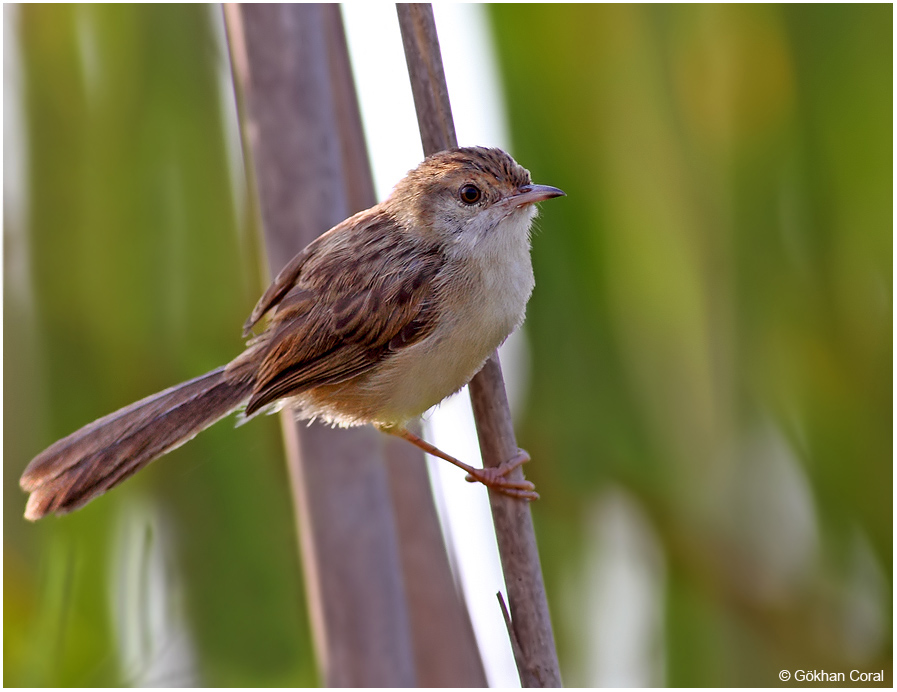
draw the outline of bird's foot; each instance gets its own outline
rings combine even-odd
[[[470,469],[465,479],[469,482],[479,482],[503,494],[513,497],[530,501],[539,499],[539,495],[535,491],[535,487],[532,482],[524,480],[511,480],[506,477],[513,470],[530,460],[529,454],[523,450],[518,450],[517,454],[497,467],[478,468]]]

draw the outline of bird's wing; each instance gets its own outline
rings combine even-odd
[[[299,253],[283,268],[259,300],[244,324],[243,329],[243,338],[249,337],[252,329],[265,314],[277,305],[294,284],[303,266],[311,253],[311,247],[307,247]]]
[[[276,307],[290,290],[295,287],[303,268],[310,258],[318,256],[331,245],[335,245],[334,239],[352,235],[353,229],[364,228],[375,222],[377,218],[377,206],[358,213],[335,226],[311,242],[283,268],[256,304],[243,326],[243,338],[248,337],[253,328],[271,309]]]
[[[364,372],[390,353],[417,342],[431,332],[435,324],[433,280],[443,265],[444,255],[437,249],[387,226],[396,222],[381,215],[371,219],[369,223],[324,236],[304,251],[307,256],[294,260],[292,285],[279,281],[284,271],[269,291],[276,309],[266,330],[250,349],[261,362],[256,373],[254,390],[246,410],[247,416],[272,402],[315,386],[341,382]],[[255,310],[267,311],[264,297]]]

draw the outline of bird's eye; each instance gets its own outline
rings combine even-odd
[[[472,205],[480,201],[482,194],[479,188],[471,184],[466,184],[460,189],[459,194],[460,200],[467,205]]]

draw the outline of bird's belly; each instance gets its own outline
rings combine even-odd
[[[517,271],[498,273],[493,270],[487,278],[480,281],[479,290],[469,292],[467,303],[453,307],[434,332],[424,340],[390,357],[370,380],[369,385],[382,396],[381,422],[403,422],[419,415],[463,387],[482,367],[486,360],[523,321],[526,305],[533,286],[532,268],[528,261],[516,266]]]
[[[433,335],[415,351],[410,348],[407,352],[397,355],[380,376],[372,378],[372,384],[382,391],[384,404],[380,413],[385,422],[401,422],[416,417],[463,387],[479,370],[492,352],[508,334],[492,334],[490,338],[470,339],[468,335],[444,330],[441,335]]]

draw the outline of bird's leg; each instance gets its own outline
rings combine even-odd
[[[509,496],[529,500],[534,500],[539,498],[532,483],[526,480],[518,481],[508,480],[507,474],[522,464],[530,460],[529,454],[519,449],[517,454],[509,460],[497,467],[481,468],[475,468],[447,454],[403,427],[377,426],[380,430],[408,441],[427,453],[445,460],[457,466],[467,472],[466,480],[470,482],[479,482],[497,491]]]

